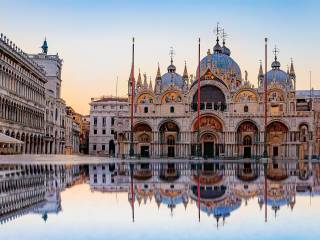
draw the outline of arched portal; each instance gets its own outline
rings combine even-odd
[[[237,138],[238,152],[238,156],[242,156],[245,158],[252,158],[252,154],[253,155],[257,154],[258,148],[257,143],[259,142],[259,138],[258,129],[255,123],[251,121],[247,120],[240,123],[237,129]]]
[[[288,128],[285,124],[279,121],[275,121],[270,123],[267,127],[266,132],[267,130],[267,142],[269,146],[269,155],[273,158],[284,157],[285,155],[285,144],[287,140],[287,136]]]
[[[216,117],[212,115],[201,115],[199,122],[196,118],[192,126],[193,136],[193,142],[195,143],[192,147],[192,155],[197,155],[197,146],[201,145],[200,146],[200,154],[205,158],[211,158],[217,156],[224,151],[223,144],[219,141],[223,128],[221,121]],[[198,139],[198,130],[200,134],[200,139]]]
[[[226,109],[226,101],[225,96],[221,89],[215,86],[211,85],[205,85],[200,88],[201,93],[200,96],[200,109],[211,109],[223,111]],[[196,92],[193,97],[192,106],[193,110],[197,110],[198,93]]]
[[[215,156],[215,152],[216,152],[215,146],[217,142],[217,140],[216,136],[212,133],[204,133],[200,138],[201,148],[202,156],[205,158],[211,158]]]
[[[135,125],[133,130],[134,132],[134,138],[137,143],[138,141],[138,149],[137,153],[140,154],[141,157],[149,157],[150,155],[151,150],[152,134],[152,128],[146,123],[139,123]]]
[[[179,128],[177,124],[175,122],[171,121],[166,121],[160,125],[159,131],[160,133],[161,153],[162,156],[173,157],[175,157],[176,153],[176,143],[179,139],[178,140],[179,134]]]

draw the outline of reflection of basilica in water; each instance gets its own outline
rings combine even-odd
[[[212,215],[216,220],[218,225],[220,218],[223,222],[229,215],[243,204],[247,204],[250,199],[257,201],[257,208],[263,209],[269,207],[274,211],[275,216],[282,207],[290,207],[293,211],[296,201],[296,195],[305,194],[314,195],[319,193],[320,185],[320,170],[319,165],[313,165],[306,175],[301,175],[299,170],[299,164],[295,163],[289,163],[283,166],[281,173],[269,165],[244,163],[211,163],[207,162],[197,163],[156,163],[137,163],[133,165],[128,163],[105,164],[89,165],[89,172],[90,186],[92,191],[111,192],[128,192],[128,200],[133,210],[135,205],[147,204],[153,200],[159,208],[162,204],[173,212],[176,206],[181,204],[186,208],[191,204],[195,204],[200,209],[199,214],[204,213],[209,216]]]
[[[41,215],[44,221],[47,221],[49,214],[58,214],[61,210],[61,205],[60,192],[75,182],[79,177],[79,166],[71,166],[47,164],[43,165],[29,164],[31,165],[0,165],[0,223],[5,223],[18,217],[27,214],[32,213]]]

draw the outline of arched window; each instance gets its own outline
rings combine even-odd
[[[172,105],[170,108],[170,113],[174,113],[174,107]]]
[[[243,140],[243,144],[244,146],[248,146],[252,145],[252,141],[251,137],[247,135],[248,136],[245,136]]]
[[[144,113],[148,113],[148,107],[144,107]]]
[[[167,139],[167,144],[170,145],[174,145],[175,143],[175,141],[174,136],[170,135],[169,135]]]
[[[247,105],[245,105],[244,108],[244,112],[248,112],[249,110]]]

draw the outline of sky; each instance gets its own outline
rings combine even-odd
[[[185,60],[189,74],[195,74],[197,63],[197,40],[201,37],[201,56],[205,56],[208,49],[212,49],[215,43],[214,29],[218,21],[228,35],[225,43],[231,50],[231,57],[239,64],[243,76],[246,69],[249,81],[257,86],[257,77],[260,59],[264,60],[264,37],[269,39],[268,63],[269,68],[273,59],[272,50],[276,44],[280,51],[278,58],[284,71],[292,58],[294,63],[297,77],[297,89],[310,89],[310,70],[313,88],[320,89],[320,70],[319,63],[320,49],[317,45],[320,41],[320,32],[319,1],[303,0],[222,0],[202,0],[161,0],[156,1],[130,0],[105,1],[89,0],[0,0],[0,11],[1,15],[0,30],[27,53],[38,53],[45,37],[47,38],[50,54],[58,54],[63,59],[62,86],[62,96],[71,107],[83,114],[88,114],[90,98],[105,95],[116,95],[116,84],[118,76],[118,96],[125,96],[127,92],[127,82],[129,77],[131,64],[131,40],[135,36],[135,76],[139,69],[154,81],[158,62],[163,75],[170,63],[169,51],[172,46],[175,52],[174,61],[178,73],[182,74]]]

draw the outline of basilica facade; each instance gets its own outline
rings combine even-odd
[[[171,157],[176,158],[189,158],[197,155],[197,145],[200,144],[200,153],[203,158],[233,159],[238,158],[258,158],[262,156],[264,151],[264,134],[266,134],[268,156],[277,159],[309,159],[315,154],[315,129],[313,108],[311,99],[303,98],[302,100],[297,98],[295,67],[292,62],[287,71],[283,71],[276,53],[270,70],[264,73],[261,63],[258,73],[258,86],[254,87],[247,79],[247,71],[243,74],[238,64],[231,56],[231,52],[224,40],[220,45],[218,36],[216,42],[201,60],[195,78],[188,74],[186,64],[182,74],[178,73],[172,58],[164,75],[158,65],[155,82],[148,81],[146,75],[141,76],[140,72],[134,80],[134,97],[132,93],[132,75],[128,82],[128,104],[131,105],[131,98],[133,97],[134,108],[133,126],[131,131],[130,111],[116,119],[116,153],[120,156],[125,157],[129,155],[131,140],[131,132],[133,132],[134,155],[149,158]],[[267,124],[265,125],[264,92],[264,84],[265,74],[267,74]],[[200,117],[197,116],[198,82],[200,78]]]

